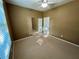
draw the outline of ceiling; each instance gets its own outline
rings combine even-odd
[[[54,4],[49,5],[47,8],[42,8],[40,2],[42,0],[6,0],[6,2],[16,5],[27,8],[33,9],[39,11],[46,11],[52,8],[54,8],[61,5],[65,4],[71,1],[73,0],[47,0],[50,2],[56,3]]]

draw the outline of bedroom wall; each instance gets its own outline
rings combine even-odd
[[[72,2],[71,2],[62,6],[52,9],[43,13],[43,15],[44,17],[49,16],[51,18],[50,23],[51,24],[52,24],[50,27],[50,34],[64,39],[65,40],[67,40],[74,43],[79,44],[79,3],[77,0]]]
[[[41,16],[42,14],[42,13],[37,11],[26,8],[19,7],[11,4],[6,3],[7,11],[10,23],[11,23],[13,31],[13,35],[15,40],[29,36],[31,32],[32,33],[33,32],[32,27],[32,19],[33,17],[33,22],[35,23],[33,23],[35,27],[34,26],[34,30],[38,31],[37,30],[38,26],[38,20],[36,20],[40,17],[43,17]]]

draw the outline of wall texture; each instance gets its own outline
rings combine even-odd
[[[50,10],[43,13],[43,16],[49,16],[51,18],[50,23],[51,24],[52,24],[50,27],[50,34],[54,35],[55,36],[63,38],[71,42],[73,42],[77,44],[79,44],[79,2],[74,1],[74,2],[69,3],[64,5]]]
[[[33,10],[25,8],[20,7],[6,3],[7,10],[9,18],[10,23],[11,22],[13,30],[13,32],[14,36],[13,34],[15,40],[16,39],[22,38],[28,36],[29,36],[30,33],[32,33],[32,18],[34,18],[33,21],[34,21],[34,25],[35,25],[34,29],[37,30],[38,26],[37,24],[38,22],[37,18],[38,20],[39,16],[40,18],[42,14],[40,14],[42,13],[34,10]]]

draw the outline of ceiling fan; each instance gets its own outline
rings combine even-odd
[[[51,4],[55,4],[55,2],[51,2],[47,0],[42,0],[38,2],[40,3],[42,8],[46,8],[47,7]]]

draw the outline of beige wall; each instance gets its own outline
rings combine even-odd
[[[52,9],[48,11],[44,12],[43,16],[48,16],[52,19],[50,21],[52,22],[49,24],[53,24],[50,26],[50,33],[55,36],[61,37],[62,34],[63,36],[63,38],[69,41],[79,44],[79,3],[75,1],[76,2],[72,2],[59,7]]]
[[[32,21],[31,21],[33,16],[34,20],[33,18],[34,22],[35,27],[34,27],[36,31],[38,27],[37,28],[38,24],[37,26],[38,20],[37,20],[40,16],[41,18],[42,13],[41,15],[41,12],[36,11],[29,9],[24,8],[12,5],[7,3],[6,6],[7,6],[7,10],[9,18],[9,19],[12,25],[14,37],[14,39],[17,39],[22,38],[28,36],[31,32],[32,34]]]

